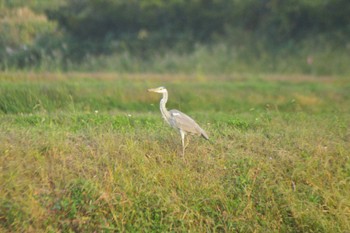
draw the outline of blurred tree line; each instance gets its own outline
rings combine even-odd
[[[162,54],[170,50],[185,53],[191,52],[199,44],[209,46],[219,43],[223,43],[235,47],[245,46],[254,49],[263,48],[272,53],[287,48],[295,49],[295,46],[306,40],[321,40],[336,47],[347,47],[350,37],[350,0],[344,0],[172,0],[71,0],[67,1],[23,0],[0,0],[0,47],[2,60],[16,63],[20,66],[30,65],[41,59],[45,55],[51,57],[56,56],[64,60],[75,61],[81,61],[84,57],[126,51],[141,57],[156,53]],[[33,10],[33,14],[45,16],[48,20],[38,26],[28,26],[36,30],[27,33],[32,37],[32,41],[22,40],[27,47],[25,53],[21,52],[15,59],[9,59],[9,50],[17,51],[20,43],[12,44],[19,37],[13,32],[13,41],[5,36],[6,32],[11,30],[10,19],[7,15],[15,8],[24,8]],[[12,21],[17,21],[18,17],[14,16]]]

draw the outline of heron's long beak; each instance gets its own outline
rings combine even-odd
[[[160,93],[158,89],[160,88],[152,88],[147,90],[150,92],[153,92]]]

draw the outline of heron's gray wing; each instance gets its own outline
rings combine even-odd
[[[173,127],[177,128],[187,133],[190,133],[200,135],[207,139],[209,139],[208,135],[206,133],[192,118],[185,114],[177,110],[171,110],[169,111],[171,116],[170,123]]]

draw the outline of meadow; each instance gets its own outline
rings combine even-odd
[[[5,232],[350,232],[350,81],[347,77],[337,76],[232,74],[222,75],[186,74],[54,73],[36,73],[11,72],[0,74],[0,231]],[[168,88],[169,94],[168,109],[178,109],[193,117],[208,133],[210,141],[192,136],[186,151],[186,162],[181,158],[181,140],[179,134],[164,123],[159,110],[160,96],[146,89],[163,85]]]

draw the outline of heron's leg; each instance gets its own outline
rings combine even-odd
[[[182,142],[182,151],[183,159],[185,159],[185,134],[181,129],[180,131]]]
[[[185,148],[187,148],[188,144],[189,146],[190,137],[186,137],[185,140]]]

